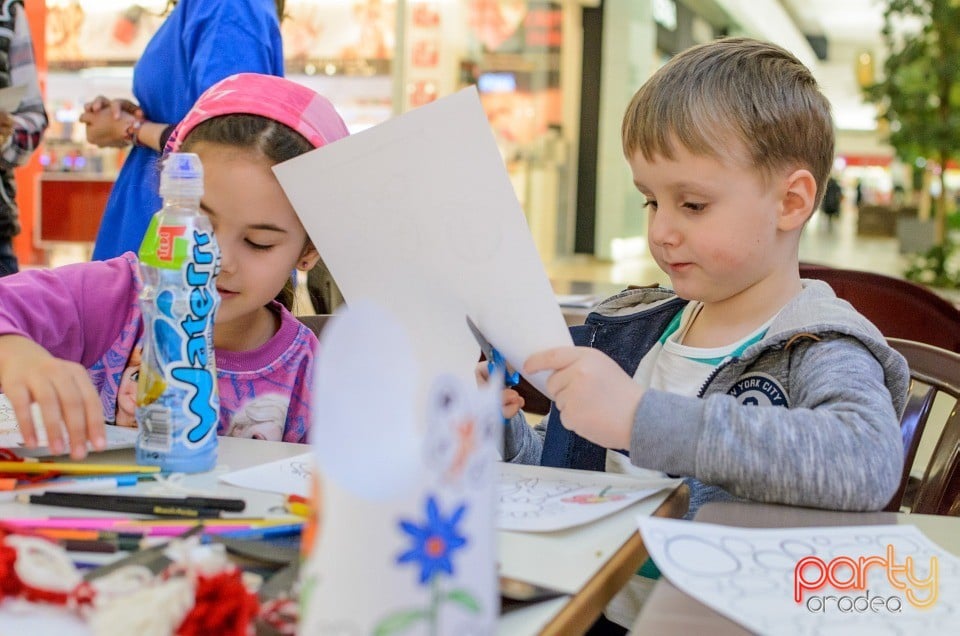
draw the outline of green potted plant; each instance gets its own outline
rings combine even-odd
[[[932,161],[940,168],[934,177],[940,180],[940,194],[934,202],[934,247],[926,257],[943,260],[951,250],[946,223],[948,208],[947,192],[943,182],[943,170],[947,162],[960,156],[960,0],[886,0],[881,36],[887,50],[883,77],[863,89],[866,97],[877,104],[879,116],[886,120],[889,132],[888,141],[901,159],[912,165]]]

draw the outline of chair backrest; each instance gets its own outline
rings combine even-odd
[[[910,368],[911,381],[908,402],[901,420],[905,462],[903,476],[899,490],[886,509],[897,511],[903,500],[919,445],[923,434],[937,436],[932,453],[910,503],[910,512],[960,516],[960,418],[957,401],[960,397],[960,354],[919,342],[894,338],[888,338],[890,345],[905,357]],[[931,415],[943,412],[933,408],[935,398],[940,394],[948,396],[955,402],[942,424],[929,422]]]
[[[318,338],[327,321],[331,318],[333,314],[307,314],[297,316],[298,320],[313,331]]]
[[[875,324],[885,337],[906,339],[926,343],[955,352],[960,352],[960,311],[949,302],[923,286],[904,280],[876,273],[836,268],[820,265],[801,263],[800,274],[802,278],[813,278],[827,282],[839,297],[848,301],[862,314]]]

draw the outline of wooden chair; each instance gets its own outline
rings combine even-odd
[[[923,286],[904,280],[876,273],[836,268],[806,263],[800,263],[800,277],[823,280],[831,285],[837,295],[851,303],[857,310],[874,323],[885,337],[906,339],[925,343],[955,352],[960,352],[960,310],[943,298]]]
[[[960,516],[960,417],[958,413],[960,394],[960,354],[919,342],[889,337],[888,342],[907,359],[910,369],[911,380],[907,405],[901,419],[901,429],[904,446],[904,470],[900,487],[886,510],[898,511],[903,504],[909,507],[911,512],[929,514]],[[932,455],[920,479],[911,479],[910,474],[921,440],[925,434],[937,436]],[[945,395],[954,401],[941,431],[927,426],[937,395]]]

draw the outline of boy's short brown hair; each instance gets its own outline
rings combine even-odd
[[[834,157],[834,133],[829,102],[822,94],[811,72],[792,54],[776,45],[745,38],[728,38],[695,46],[678,54],[654,74],[636,93],[626,111],[622,127],[623,150],[628,160],[639,150],[648,161],[657,156],[674,159],[673,143],[679,143],[691,153],[711,156],[724,161],[731,159],[757,168],[765,178],[784,168],[807,168],[817,181],[817,207],[823,195]],[[738,146],[746,150],[748,157],[730,157]]]

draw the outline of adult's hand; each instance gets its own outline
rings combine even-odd
[[[116,118],[110,108],[106,107],[93,110],[86,110],[80,117],[79,121],[86,124],[86,135],[87,141],[100,147],[122,147],[128,145],[130,141],[127,136],[127,129],[135,118],[132,114],[125,112],[120,112]]]
[[[9,113],[0,111],[0,145],[5,144],[12,133],[15,122],[13,118]]]
[[[113,99],[109,99],[103,96],[97,96],[95,99],[84,104],[84,112],[96,113],[104,109],[109,109],[115,119],[119,119],[122,113],[127,113],[136,117],[143,118],[143,113],[139,106],[130,100],[121,98]]]

